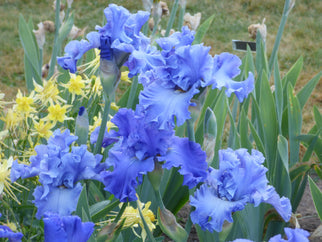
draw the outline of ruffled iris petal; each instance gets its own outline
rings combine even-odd
[[[45,214],[43,221],[44,221],[44,233],[46,242],[54,242],[58,241],[63,242],[86,242],[90,237],[94,230],[94,223],[90,222],[86,222],[82,223],[81,219],[77,216],[65,216],[61,217],[56,214],[48,213],[50,214]]]
[[[178,59],[178,67],[172,75],[174,80],[172,81],[182,89],[186,91],[197,82],[197,87],[202,86],[206,86],[210,84],[211,80],[211,73],[213,66],[213,59],[209,53],[210,47],[206,47],[201,44],[198,45],[186,46],[178,48],[175,52]]]
[[[285,197],[280,198],[280,197],[277,192],[276,192],[274,187],[270,186],[267,186],[266,192],[267,192],[263,197],[263,202],[270,204],[271,204],[286,222],[290,220],[292,212],[292,209],[291,204],[289,199]]]
[[[135,189],[138,184],[138,180],[144,174],[153,170],[154,168],[154,164],[153,157],[148,158],[144,160],[140,160],[136,158],[133,154],[128,154],[123,150],[113,150],[113,147],[109,152],[109,156],[107,160],[107,163],[113,166],[113,171],[103,171],[100,175],[105,187],[104,189],[115,195],[121,202],[132,201],[137,200],[136,193]]]
[[[43,213],[49,212],[56,213],[62,216],[70,215],[74,211],[76,210],[78,199],[82,189],[82,186],[79,182],[74,188],[56,187],[40,186],[36,187],[35,191],[34,191],[33,195],[35,199],[33,202],[38,209],[36,214],[36,218],[39,219],[45,214]],[[49,190],[49,192],[46,191]]]
[[[227,201],[219,198],[215,189],[204,184],[195,192],[194,196],[190,196],[190,204],[196,208],[191,214],[191,219],[194,224],[198,224],[204,230],[208,230],[211,232],[215,231],[220,232],[222,228],[224,221],[233,222],[232,215],[233,212],[242,210],[246,204],[245,201]]]
[[[116,132],[114,130],[110,130],[110,132],[107,132],[107,127],[104,133],[102,144],[102,147],[106,148],[108,146],[118,141],[118,138],[116,136]],[[92,144],[96,143],[99,135],[100,127],[96,127],[94,131],[91,133],[90,138],[90,143]]]
[[[196,200],[200,194],[211,193],[218,198],[218,200],[228,203],[242,202],[244,204],[249,203],[254,204],[255,207],[263,202],[272,204],[285,221],[289,221],[292,211],[289,199],[284,197],[280,198],[279,196],[273,187],[268,185],[268,181],[266,177],[267,168],[262,165],[264,161],[264,157],[259,151],[253,150],[250,155],[246,149],[233,150],[229,148],[228,149],[219,151],[219,169],[209,169],[209,174],[201,192],[198,189],[194,196],[191,200]],[[222,223],[214,224],[215,228],[210,225],[206,228],[202,220],[200,222],[195,216],[194,221],[206,229],[210,230],[215,229],[217,232],[221,230]],[[208,201],[204,201],[197,203],[195,201],[196,210],[201,210],[204,208],[197,206],[206,206]],[[222,219],[220,216],[215,219]]]
[[[239,82],[233,81],[232,78],[236,77],[240,72],[239,66],[241,65],[241,60],[236,56],[232,54],[228,53],[224,53],[215,56],[214,59],[213,79],[214,83],[212,87],[217,88],[221,90],[222,86],[226,88],[225,92],[228,97],[234,92],[241,103],[254,88],[254,76],[250,72],[248,77],[245,81]]]
[[[168,124],[175,126],[174,117],[176,117],[177,126],[182,125],[186,120],[190,118],[189,106],[193,105],[190,101],[195,94],[200,91],[194,87],[193,87],[187,92],[165,88],[155,83],[153,83],[142,91],[139,97],[140,103],[144,108],[146,112],[146,119],[151,121],[155,121],[159,123],[161,129],[167,128]]]
[[[168,37],[160,38],[156,40],[156,42],[163,50],[163,54],[166,55],[174,49],[184,46],[191,45],[194,39],[194,36],[195,32],[190,30],[187,26],[182,27],[182,28],[181,32],[176,32],[172,34]]]
[[[173,137],[171,147],[169,151],[166,156],[160,158],[159,161],[166,160],[162,168],[170,169],[173,167],[179,167],[179,173],[183,175],[184,179],[183,181],[183,185],[187,185],[190,189],[195,186],[200,182],[203,182],[207,176],[207,170],[208,166],[206,160],[206,153],[201,149],[200,145],[194,142],[189,141],[189,139],[185,138]]]
[[[77,69],[76,65],[78,60],[90,49],[96,47],[92,44],[96,44],[96,42],[93,35],[88,35],[91,39],[92,43],[89,42],[85,40],[80,40],[82,41],[75,40],[71,41],[66,45],[64,50],[65,52],[65,56],[63,57],[57,57],[57,61],[60,66],[64,69],[69,69],[71,73],[76,73]]]

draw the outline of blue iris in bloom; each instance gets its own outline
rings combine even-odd
[[[44,222],[44,230],[45,242],[54,242],[58,241],[63,242],[87,242],[94,230],[94,223],[90,222],[82,222],[78,216],[64,216],[60,217],[60,216],[56,214],[46,213],[43,220]]]
[[[232,213],[243,209],[248,202],[256,206],[263,202],[273,205],[277,211],[285,221],[289,221],[291,214],[291,205],[289,199],[284,197],[280,198],[274,188],[268,184],[266,176],[267,169],[261,164],[265,161],[263,156],[258,150],[252,150],[252,154],[249,154],[246,149],[240,149],[236,150],[228,149],[219,151],[219,169],[211,169],[205,183],[197,190],[193,196],[190,196],[190,204],[196,208],[191,214],[192,222],[200,225],[203,230],[215,231],[221,232],[224,221],[233,222]]]
[[[174,127],[175,123],[179,126],[183,124],[186,120],[190,118],[189,106],[196,105],[191,100],[195,94],[199,93],[201,88],[208,86],[220,89],[225,86],[227,96],[234,92],[241,103],[253,89],[254,76],[251,72],[245,81],[239,82],[233,80],[240,72],[241,61],[237,56],[227,53],[223,53],[213,58],[209,53],[210,48],[199,44],[192,45],[194,38],[194,32],[190,31],[187,27],[183,27],[181,32],[177,32],[168,37],[155,40],[162,49],[160,53],[154,52],[147,55],[141,54],[143,60],[142,56],[149,56],[149,59],[154,61],[147,61],[139,76],[139,81],[143,84],[144,88],[139,97],[140,104],[144,109],[149,120],[159,122],[161,128],[166,128],[169,124]],[[140,56],[138,53],[133,53],[137,56]]]
[[[9,242],[21,242],[21,240],[23,236],[23,234],[19,232],[16,233],[11,230],[8,226],[4,225],[0,225],[0,238],[7,238]],[[1,212],[0,214],[0,218],[2,216]]]
[[[39,219],[44,213],[49,211],[63,215],[70,215],[76,208],[78,198],[82,189],[82,185],[78,181],[85,179],[93,179],[100,180],[99,173],[106,168],[105,165],[100,163],[102,155],[94,155],[88,151],[86,145],[82,145],[78,147],[70,147],[73,142],[77,140],[76,136],[71,135],[67,128],[62,134],[58,128],[49,139],[47,145],[39,145],[34,148],[38,155],[30,157],[30,165],[20,164],[16,161],[12,164],[11,177],[12,183],[21,177],[23,179],[36,176],[39,176],[39,182],[43,185],[37,187],[33,194],[35,198],[34,202],[38,209],[36,216]]]
[[[120,109],[117,114],[113,117],[112,121],[118,128],[117,134],[119,141],[110,148],[108,157],[105,164],[111,169],[101,172],[101,179],[105,186],[105,189],[111,193],[122,202],[137,200],[135,189],[142,180],[143,175],[154,170],[154,166],[155,162],[160,162],[164,168],[169,169],[173,167],[179,167],[179,173],[183,175],[184,179],[183,184],[191,188],[200,182],[204,181],[207,176],[207,169],[206,154],[201,148],[199,144],[189,141],[189,139],[176,137],[173,130],[170,126],[166,129],[159,129],[158,122],[147,122],[146,117],[142,112],[125,109]]]
[[[287,237],[287,239],[286,240],[282,238],[281,234],[276,235],[272,237],[267,241],[269,242],[309,242],[308,236],[309,238],[310,234],[308,231],[298,228],[293,229],[291,228],[284,228],[285,233]],[[244,239],[237,239],[232,242],[253,242],[252,240]]]
[[[309,238],[310,234],[308,231],[298,228],[293,229],[291,228],[284,228],[285,233],[287,237],[287,240],[283,239],[282,238],[280,234],[270,238],[269,242],[307,242],[309,241],[308,236]]]
[[[78,41],[79,40],[74,40],[68,43],[65,48],[65,56],[57,58],[58,64],[65,69],[69,69],[71,73],[75,73],[77,70],[77,61],[89,50],[93,48],[99,48],[101,51],[101,58],[103,59],[115,61],[118,67],[121,67],[126,61],[128,57],[134,50],[145,49],[150,42],[149,38],[142,34],[140,30],[149,17],[149,12],[139,11],[135,14],[131,14],[128,10],[120,6],[111,3],[104,11],[105,16],[107,21],[106,25],[102,27],[98,26],[96,28],[97,32],[90,32],[86,37],[88,41],[84,40]]]

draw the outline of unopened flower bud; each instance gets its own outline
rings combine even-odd
[[[77,142],[79,145],[83,144],[87,144],[88,135],[89,131],[89,125],[88,114],[85,108],[84,106],[80,107],[78,115],[76,119],[75,134],[78,138]]]
[[[155,161],[154,164],[155,164],[154,169],[152,172],[148,172],[148,177],[150,182],[152,186],[155,191],[158,191],[160,186],[163,174],[163,170],[162,167],[158,161]]]
[[[184,228],[183,228],[176,222],[176,218],[175,217],[170,211],[165,208],[161,209],[162,208],[158,208],[158,223],[164,233],[172,239],[176,241],[186,241],[188,236]]]
[[[206,162],[210,165],[213,160],[214,156],[215,146],[216,142],[217,128],[216,118],[215,115],[212,110],[208,107],[205,113],[204,124],[204,137],[203,146],[204,150],[206,153],[207,157]]]

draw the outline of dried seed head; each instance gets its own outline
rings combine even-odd
[[[88,27],[86,27],[82,29],[81,29],[76,26],[74,24],[68,36],[71,39],[75,39],[79,37],[79,36],[83,36],[87,28]]]
[[[65,5],[61,3],[60,4],[60,11],[63,11],[65,9]],[[53,6],[54,11],[56,11],[56,0],[53,2],[52,8]]]
[[[265,17],[262,22],[262,24],[251,24],[248,28],[248,30],[250,38],[255,39],[256,39],[257,32],[258,30],[261,35],[262,39],[263,39],[265,43],[266,42],[267,30],[265,23]]]
[[[38,30],[33,30],[33,31],[35,35],[38,46],[42,50],[45,43],[45,30],[44,26],[42,22],[41,22],[36,26],[38,26]]]
[[[43,22],[44,27],[45,31],[52,33],[55,32],[55,25],[53,21],[47,20]]]
[[[192,30],[196,30],[198,27],[200,23],[201,17],[201,13],[199,13],[201,12],[197,13],[193,15],[189,14],[191,13],[186,13],[184,16],[184,25],[189,27]]]
[[[169,9],[166,2],[160,1],[160,3],[159,3],[161,7],[162,11],[162,16],[169,15]]]

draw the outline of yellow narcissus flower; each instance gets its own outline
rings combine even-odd
[[[38,122],[37,122],[34,120],[33,119],[35,132],[32,133],[40,136],[47,139],[52,135],[52,131],[50,130],[54,127],[54,123],[50,122],[47,122],[43,120],[41,120]]]
[[[94,49],[95,53],[95,58],[91,61],[80,66],[80,68],[84,68],[85,69],[81,70],[82,73],[86,72],[89,69],[93,69],[90,71],[90,75],[91,75],[95,74],[98,69],[100,65],[100,50],[96,48]]]
[[[110,106],[111,109],[115,111],[118,111],[120,107],[115,104],[117,103],[113,102],[112,102]]]
[[[20,112],[26,114],[30,114],[28,113],[33,112],[36,110],[31,106],[34,104],[33,95],[34,97],[34,92],[31,93],[29,97],[27,96],[23,96],[20,90],[19,89],[17,95],[16,100],[16,104],[14,107],[16,110]]]
[[[34,89],[36,93],[35,98],[35,99],[40,101],[43,105],[47,105],[49,103],[66,103],[66,101],[62,98],[59,95],[59,91],[57,86],[55,77],[53,76],[50,80],[46,81],[47,80],[43,80],[43,86],[42,86],[38,84],[34,81]]]
[[[130,71],[124,71],[120,73],[122,74],[121,75],[120,80],[123,81],[130,83],[131,83],[131,81],[128,76],[129,72]]]
[[[48,109],[48,115],[46,118],[46,120],[49,120],[55,122],[53,123],[60,122],[65,122],[63,121],[68,120],[73,119],[68,117],[66,115],[67,110],[70,106],[71,105],[66,105],[62,106],[58,104],[55,105],[51,104],[51,105]]]
[[[128,205],[125,209],[118,223],[119,226],[122,222],[124,220],[123,228],[125,229],[128,228],[132,228],[133,232],[136,236],[141,237],[143,241],[145,241],[147,234],[145,230],[143,222],[140,215],[139,210],[138,208],[133,208],[132,206]],[[151,202],[150,201],[145,204],[139,201],[138,199],[137,203],[140,208],[145,221],[151,232],[156,228],[155,224],[154,223],[152,223],[156,221],[155,217],[153,213],[149,208],[151,204]],[[138,235],[134,229],[138,227],[139,225],[142,229],[141,236]],[[109,219],[108,221],[102,222],[104,223],[113,221],[113,219]],[[122,204],[119,205],[122,206]]]
[[[23,119],[23,118],[17,111],[12,109],[8,109],[7,112],[4,117],[1,117],[0,119],[4,121],[6,129],[10,131],[12,131],[19,127]]]
[[[10,171],[13,161],[13,157],[11,157],[7,160],[0,160],[0,197],[3,193],[9,196],[13,199],[18,203],[20,204],[17,198],[13,192],[12,189],[14,189],[20,191],[11,184],[10,175]]]
[[[83,90],[85,87],[85,82],[80,75],[71,74],[71,77],[69,82],[65,85],[64,86],[68,89],[71,94],[81,95],[83,94]]]
[[[99,115],[94,117],[93,120],[94,118],[94,124],[92,125],[90,125],[89,130],[91,134],[96,128],[100,126],[102,121],[101,114],[100,112]],[[107,123],[106,128],[107,126],[107,131],[109,132],[111,128],[116,128],[117,126],[113,123],[110,121],[113,117],[110,114],[109,116],[109,121]]]

